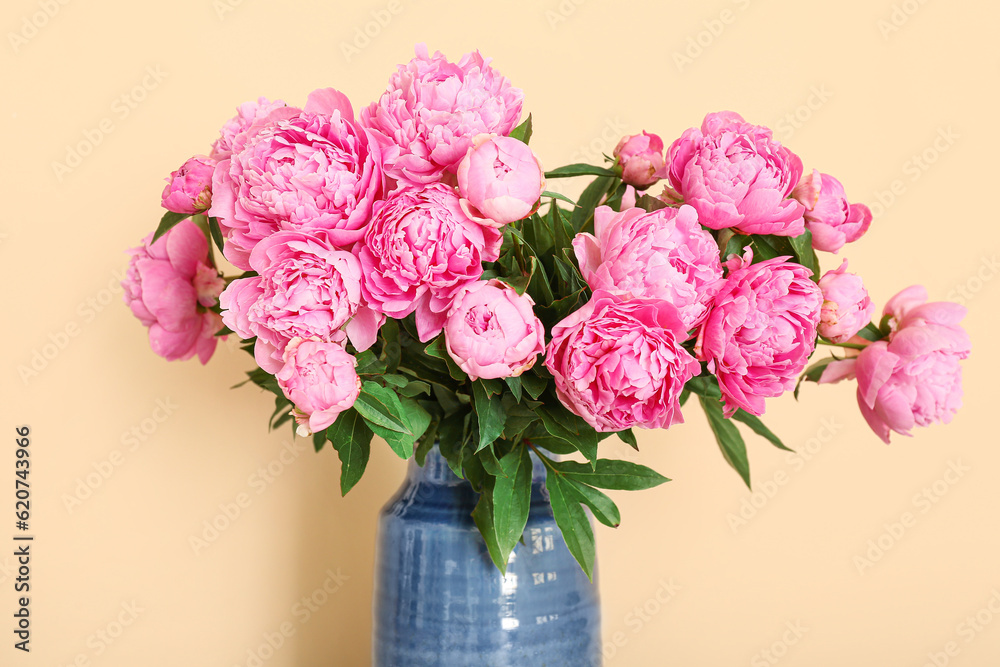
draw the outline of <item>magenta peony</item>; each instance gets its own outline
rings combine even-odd
[[[670,302],[677,308],[687,329],[692,329],[701,321],[714,294],[721,287],[722,271],[718,246],[712,236],[699,225],[697,213],[693,207],[665,208],[648,213],[639,208],[628,208],[619,213],[604,205],[595,211],[595,236],[586,233],[578,234],[572,243],[584,278],[592,289],[616,290],[630,292],[633,296],[655,298]]]
[[[614,149],[613,154],[617,164],[622,170],[621,178],[624,182],[637,188],[644,189],[652,185],[658,181],[664,167],[664,145],[662,140],[658,135],[644,132],[640,134],[623,137]]]
[[[214,353],[217,341],[215,335],[222,327],[221,317],[207,308],[215,305],[225,283],[208,260],[208,243],[203,233],[194,222],[184,219],[152,244],[152,233],[144,239],[142,246],[130,250],[131,259],[126,277],[122,282],[125,303],[149,331],[149,341],[154,352],[168,360],[185,360],[197,354],[204,365]]]
[[[754,415],[764,414],[764,398],[777,396],[793,388],[799,375],[813,351],[823,298],[820,288],[809,278],[811,271],[801,265],[785,261],[788,257],[780,257],[752,265],[752,252],[748,247],[743,258],[732,256],[726,264],[729,274],[724,286],[714,298],[707,317],[699,330],[695,352],[699,359],[708,362],[708,369],[717,376],[727,416],[731,416],[739,407]]]
[[[338,343],[293,338],[285,347],[282,365],[276,374],[277,383],[285,395],[295,406],[293,413],[299,427],[298,434],[305,436],[322,431],[333,424],[339,414],[352,407],[360,393],[361,382],[355,370],[357,360]]]
[[[544,328],[532,310],[534,302],[528,295],[520,295],[510,286],[498,280],[472,282],[458,290],[448,315],[444,331],[447,351],[454,361],[474,380],[481,378],[489,379],[519,376],[534,365],[537,355],[544,351]]]
[[[823,293],[823,303],[818,331],[821,336],[835,343],[845,343],[870,323],[875,308],[859,276],[846,272],[847,260],[844,260],[839,269],[829,271],[817,282]]]
[[[964,306],[949,302],[926,303],[927,291],[918,285],[903,290],[887,303],[883,314],[889,316],[890,333],[887,340],[877,341],[866,346],[856,357],[834,362],[826,367],[820,381],[825,384],[856,376],[858,383],[857,395],[860,410],[873,431],[888,445],[891,431],[910,436],[913,426],[928,426],[935,422],[948,423],[962,404],[962,378],[960,361],[968,357],[971,347],[969,337],[960,324],[966,313]]]
[[[385,93],[361,113],[361,122],[375,132],[382,147],[386,174],[408,185],[440,181],[443,174],[453,174],[471,146],[473,137],[484,133],[509,134],[520,118],[523,98],[522,91],[514,87],[477,52],[465,55],[458,64],[450,63],[439,51],[430,57],[425,44],[416,47],[416,57],[393,73]]]
[[[212,198],[212,179],[215,167],[215,160],[204,156],[194,156],[186,161],[179,169],[171,173],[167,180],[168,184],[164,189],[161,196],[161,204],[163,208],[176,213],[192,215],[204,211],[210,207]]]
[[[552,338],[547,350],[545,364],[554,377],[557,394],[564,405],[600,432],[613,432],[636,426],[646,428],[663,428],[683,421],[678,401],[684,384],[700,371],[700,364],[681,344],[687,336],[687,329],[676,308],[662,300],[632,298],[598,289],[589,302],[553,327]]]
[[[514,138],[491,135],[481,135],[473,140],[473,145],[458,166],[457,179],[463,207],[469,215],[485,224],[500,226],[525,218],[537,209],[545,182],[541,165],[536,156],[526,144]]]
[[[249,269],[249,255],[257,243],[280,230],[327,230],[332,242],[339,247],[348,247],[362,237],[374,202],[383,195],[384,181],[377,142],[353,121],[353,112],[347,98],[330,88],[311,93],[304,110],[279,107],[233,138],[233,156],[218,163],[213,180],[213,204],[209,214],[218,218],[226,240],[224,254],[231,263],[243,270]]]
[[[793,192],[793,196],[805,206],[805,227],[811,231],[813,246],[819,250],[836,253],[845,243],[857,241],[868,229],[872,220],[872,215],[868,207],[862,204],[849,204],[842,184],[835,178],[814,169],[812,173],[804,176]]]
[[[260,367],[273,375],[282,367],[286,345],[292,338],[306,338],[329,342],[339,339],[343,327],[357,349],[362,351],[373,344],[382,319],[363,305],[361,291],[361,266],[355,256],[334,246],[324,231],[309,233],[283,230],[257,243],[250,257],[250,268],[260,275],[232,281],[222,295],[223,319],[227,326],[244,340],[256,337],[255,358]]]
[[[466,215],[454,190],[443,183],[397,190],[376,205],[374,215],[363,240],[354,250],[361,262],[364,275],[363,289],[366,300],[375,311],[400,320],[415,311],[419,339],[425,343],[442,331],[454,296],[461,287],[480,278],[483,271],[482,263],[496,261],[503,238],[498,229],[480,224]]]
[[[740,233],[797,236],[804,232],[803,205],[788,197],[802,176],[802,162],[797,156],[774,140],[769,129],[746,123],[741,116],[732,111],[707,114],[700,129],[690,128],[670,146],[664,171],[685,202],[697,208],[700,223],[712,229],[733,228]]]

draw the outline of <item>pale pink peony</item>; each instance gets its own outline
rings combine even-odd
[[[660,178],[657,174],[662,172],[664,165],[664,145],[662,140],[658,135],[644,132],[639,134],[623,137],[614,149],[613,154],[617,164],[622,170],[621,178],[624,182],[637,188],[644,189],[656,183]]]
[[[373,202],[382,196],[384,184],[378,143],[354,121],[352,108],[346,97],[331,88],[311,93],[304,110],[287,107],[279,107],[233,138],[233,155],[218,164],[213,181],[213,204],[209,214],[218,218],[225,238],[224,254],[231,263],[243,270],[249,269],[249,257],[256,243],[280,230],[327,230],[332,242],[340,247],[348,247],[361,238],[370,216]]]
[[[818,331],[821,336],[835,343],[845,343],[870,323],[875,308],[860,277],[855,274],[846,272],[847,262],[846,258],[838,269],[829,271],[817,282],[823,293],[823,303]]]
[[[168,184],[164,189],[161,196],[161,204],[163,208],[176,213],[192,215],[204,211],[210,207],[212,198],[212,179],[215,167],[215,160],[204,156],[194,156],[186,161],[179,169],[171,173],[167,180]]]
[[[229,158],[232,154],[234,141],[238,135],[248,130],[254,123],[264,120],[273,112],[286,106],[280,99],[273,102],[264,97],[259,97],[257,101],[249,101],[242,104],[237,108],[237,114],[223,125],[220,131],[220,136],[213,144],[210,156],[214,160],[219,161]]]
[[[386,173],[391,177],[409,185],[439,181],[443,175],[454,173],[471,145],[473,137],[483,133],[508,135],[520,118],[524,92],[514,87],[477,52],[466,54],[458,64],[450,63],[439,51],[429,57],[426,44],[416,46],[416,57],[404,65],[400,65],[380,99],[361,112],[361,122],[376,133],[382,146]]]
[[[607,206],[599,207],[595,213],[595,236],[587,233],[578,234],[572,243],[583,277],[592,289],[618,290],[628,292],[635,296],[661,299],[669,302],[677,308],[688,330],[692,329],[701,321],[714,294],[720,289],[723,275],[718,246],[712,236],[699,225],[697,213],[693,207],[685,205],[680,208],[664,208],[649,213],[639,208],[628,208],[619,213]]]
[[[215,335],[222,327],[221,317],[207,308],[215,305],[224,285],[216,270],[209,264],[207,239],[197,225],[189,220],[183,220],[152,244],[152,233],[143,240],[143,245],[129,251],[131,258],[126,277],[122,282],[125,303],[149,331],[150,345],[155,353],[169,360],[185,360],[197,354],[204,365],[214,353],[217,341]]]
[[[305,436],[322,431],[334,423],[339,414],[353,406],[361,391],[361,382],[355,370],[357,360],[338,343],[294,338],[285,347],[282,365],[276,373],[276,379],[285,396],[295,405],[294,416],[299,428],[299,434]]]
[[[362,276],[360,264],[354,254],[335,248],[324,231],[311,232],[281,231],[259,242],[250,256],[250,268],[260,275],[232,281],[222,295],[223,319],[227,326],[244,340],[256,337],[255,358],[259,366],[269,373],[276,373],[284,362],[284,349],[292,338],[306,338],[329,342],[340,339],[343,328],[357,349],[362,351],[373,344],[382,319],[364,306],[361,291]]]
[[[914,426],[928,426],[935,422],[948,423],[962,405],[961,360],[967,358],[971,350],[970,338],[960,324],[966,313],[964,306],[949,302],[926,303],[927,291],[918,285],[903,290],[887,303],[884,312],[889,318],[890,333],[887,340],[880,340],[866,346],[857,357],[834,362],[826,367],[820,381],[825,384],[856,376],[858,383],[857,395],[860,410],[873,431],[888,445],[892,431],[909,436]]]
[[[525,218],[537,209],[545,182],[541,164],[527,144],[514,138],[483,134],[475,138],[467,154],[458,165],[457,181],[463,207],[469,215],[483,223],[498,227]]]
[[[520,295],[510,286],[498,280],[472,282],[458,290],[448,315],[444,330],[447,351],[452,358],[472,380],[482,378],[489,379],[519,376],[534,365],[537,355],[544,351],[544,328],[533,312],[534,301],[527,295]]]
[[[401,188],[376,204],[374,215],[363,240],[353,250],[361,262],[364,274],[363,291],[366,300],[375,311],[399,320],[414,312],[420,340],[425,343],[442,331],[454,296],[461,287],[480,278],[483,271],[482,263],[496,261],[503,237],[497,229],[480,224],[465,214],[453,189],[442,184],[431,184],[426,186]]]
[[[733,228],[740,233],[797,236],[804,232],[803,205],[789,197],[802,175],[802,162],[797,156],[772,138],[772,132],[768,128],[747,123],[735,112],[717,112],[706,116],[700,129],[689,128],[669,148],[665,174],[686,202],[697,209],[700,223],[712,229]]]
[[[565,406],[600,432],[615,432],[635,426],[646,428],[664,428],[683,421],[678,400],[686,382],[700,371],[700,364],[682,345],[688,331],[676,308],[662,300],[633,298],[598,289],[589,302],[553,327],[545,362],[546,366],[553,375],[558,397]]]
[[[777,396],[793,388],[799,375],[813,351],[823,298],[821,290],[810,278],[811,271],[783,256],[752,265],[752,252],[748,247],[743,258],[732,256],[726,264],[729,274],[723,288],[714,298],[708,315],[699,331],[695,352],[699,359],[708,362],[708,369],[717,376],[727,416],[731,416],[739,407],[754,415],[764,414],[764,398]]]
[[[863,204],[848,204],[843,186],[836,178],[813,169],[813,173],[804,176],[793,192],[793,197],[805,206],[805,227],[812,232],[812,245],[819,250],[837,253],[845,243],[857,241],[868,229],[872,221],[872,215],[868,207]]]

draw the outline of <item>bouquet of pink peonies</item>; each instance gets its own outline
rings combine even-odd
[[[570,549],[589,576],[594,562],[593,533],[585,507],[603,524],[618,525],[619,509],[600,489],[646,489],[668,480],[643,465],[599,458],[598,442],[612,434],[637,447],[631,428],[667,428],[683,421],[682,408],[695,395],[726,461],[750,484],[746,447],[736,421],[783,449],[782,441],[760,421],[767,399],[795,389],[803,380],[823,383],[856,378],[859,410],[880,439],[951,418],[961,403],[961,362],[971,350],[957,303],[928,303],[924,288],[910,286],[889,301],[879,322],[863,282],[843,264],[821,275],[816,251],[835,253],[864,234],[873,219],[867,206],[849,203],[839,180],[804,166],[770,131],[731,112],[712,113],[665,148],[660,137],[646,132],[621,139],[608,166],[574,164],[545,172],[530,147],[531,117],[521,122],[523,94],[476,52],[453,63],[419,45],[416,57],[393,74],[383,95],[356,115],[347,97],[333,89],[315,90],[301,109],[264,98],[242,104],[206,155],[193,157],[167,179],[161,225],[132,254],[125,286],[126,303],[149,330],[151,348],[166,359],[210,358],[220,336],[237,335],[257,362],[248,380],[276,396],[271,428],[290,422],[301,436],[312,436],[317,451],[330,442],[342,461],[341,490],[346,494],[363,475],[376,434],[400,457],[422,460],[436,444],[449,466],[481,495],[473,515],[495,564],[502,570],[523,532],[529,511],[533,454],[544,464],[551,508]],[[576,201],[545,189],[546,180],[593,177]],[[818,342],[840,352],[808,366]],[[224,277],[212,246],[238,271]],[[663,180],[662,194],[645,192]]]

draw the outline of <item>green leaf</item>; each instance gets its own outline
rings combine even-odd
[[[340,414],[334,424],[326,430],[326,436],[331,442],[338,453],[341,464],[341,475],[340,482],[342,495],[346,495],[356,484],[363,475],[370,457],[370,443],[374,434],[357,411],[353,409],[349,409]]]
[[[753,235],[749,237],[751,247],[754,253],[754,263],[769,260],[789,253],[783,253],[773,245],[772,240],[774,237],[759,235]]]
[[[793,452],[795,451],[784,445],[780,439],[757,417],[741,409],[737,409],[731,418],[747,425],[756,434],[763,437],[770,442],[776,447],[786,451]]]
[[[417,380],[413,381],[410,381],[404,386],[399,389],[399,394],[408,397],[413,398],[422,394],[431,395],[431,386],[429,383],[422,381]]]
[[[180,222],[190,217],[191,214],[184,214],[167,211],[162,217],[160,222],[153,236],[151,243],[154,243],[168,231]]]
[[[445,361],[450,375],[456,381],[463,382],[468,379],[467,375],[458,365],[447,352],[444,333],[432,340],[424,349],[425,353],[431,356]]]
[[[690,379],[685,385],[685,389],[698,396],[709,398],[721,399],[721,392],[716,377],[711,375],[702,375]]]
[[[578,200],[578,208],[574,209],[571,219],[571,225],[575,233],[585,231],[594,214],[594,210],[611,187],[615,184],[616,180],[615,176],[601,176],[593,181],[583,192]]]
[[[516,402],[520,402],[522,394],[522,388],[520,375],[516,377],[507,377],[504,379],[508,387],[513,395]]]
[[[404,376],[396,374],[386,374],[381,376],[385,384],[397,388],[401,388],[406,386],[410,381]]]
[[[871,322],[858,332],[858,335],[864,339],[872,342],[882,340],[885,336],[878,326]]]
[[[372,381],[364,381],[362,389],[353,407],[370,423],[379,427],[400,433],[412,435],[402,417],[403,410],[398,396],[395,392]]]
[[[725,418],[721,404],[716,400],[699,396],[699,400],[705,412],[718,444],[725,459],[738,473],[744,481],[748,488],[752,489],[750,477],[749,464],[745,444],[738,430],[731,420]]]
[[[414,456],[418,465],[422,467],[425,463],[426,457],[438,440],[440,421],[439,416],[433,416],[430,424],[419,440],[415,449]]]
[[[812,279],[818,282],[820,269],[817,257],[812,244],[812,233],[807,229],[802,235],[795,237],[790,237],[788,240],[795,254],[796,259],[799,263],[812,271]]]
[[[577,501],[587,505],[591,510],[595,518],[603,524],[610,527],[615,528],[619,526],[621,522],[620,512],[616,505],[607,495],[596,489],[568,478],[563,478],[567,483],[567,496],[577,496]]]
[[[547,381],[530,371],[524,373],[520,376],[521,384],[524,390],[533,399],[537,400],[545,390],[547,385]]]
[[[507,477],[499,476],[487,478],[485,489],[473,513],[473,517],[485,540],[492,559],[503,574],[511,552],[521,538],[527,522],[531,498],[532,463],[527,447],[519,447],[509,453],[499,464],[510,473]]]
[[[539,307],[544,307],[552,303],[554,297],[544,265],[535,257],[531,257],[530,260],[531,265],[529,282],[526,291]]]
[[[502,433],[505,425],[506,415],[500,396],[496,395],[490,396],[481,381],[475,381],[473,386],[475,409],[477,415],[480,435],[477,452],[493,443]]]
[[[576,163],[554,169],[544,173],[545,179],[554,178],[563,178],[587,175],[609,177],[615,177],[615,172],[607,168],[581,163]]]
[[[504,382],[498,379],[481,379],[477,381],[480,382],[486,390],[487,396],[492,396],[502,394],[505,386]]]
[[[546,486],[554,518],[570,551],[589,579],[593,579],[595,555],[595,543],[593,531],[586,513],[568,484],[559,474],[549,469],[546,476]]]
[[[619,460],[599,459],[596,468],[584,463],[573,461],[560,461],[553,464],[558,471],[567,477],[587,485],[604,489],[621,490],[642,490],[656,487],[670,480],[651,469],[645,466],[627,461]]]
[[[536,411],[549,434],[556,438],[566,441],[585,456],[595,467],[597,460],[598,438],[595,430],[580,417],[572,413],[559,403],[553,402],[540,407]]]
[[[212,239],[220,251],[222,251],[224,247],[224,240],[219,223],[218,219],[214,217],[208,217],[208,225]]]
[[[530,113],[527,118],[510,132],[509,136],[528,144],[532,135],[532,117]]]
[[[575,207],[578,206],[576,202],[562,194],[555,192],[547,191],[543,191],[540,196],[543,197],[548,197],[566,202],[570,204]]]
[[[630,446],[637,451],[639,450],[638,443],[634,434],[631,429],[627,429],[616,433],[618,437],[624,442]]]

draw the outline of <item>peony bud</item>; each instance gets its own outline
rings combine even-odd
[[[457,173],[459,192],[462,198],[462,207],[468,215],[488,225],[496,227],[525,218],[536,209],[545,184],[542,168],[537,158],[528,146],[519,140],[510,137],[482,134],[474,138],[472,146],[459,165]]]
[[[657,135],[644,132],[640,134],[623,137],[613,151],[616,163],[622,170],[622,180],[626,183],[640,189],[644,189],[657,182],[660,178],[655,174],[664,168],[664,145],[662,139]]]
[[[167,178],[168,185],[164,189],[162,193],[162,207],[170,211],[181,214],[195,214],[206,210],[211,206],[212,194],[212,180],[215,167],[215,160],[204,156],[193,156]]]
[[[818,283],[823,293],[823,301],[818,331],[821,336],[835,343],[847,342],[869,323],[875,308],[859,276],[846,272],[847,260],[845,259],[839,268],[825,273]]]

